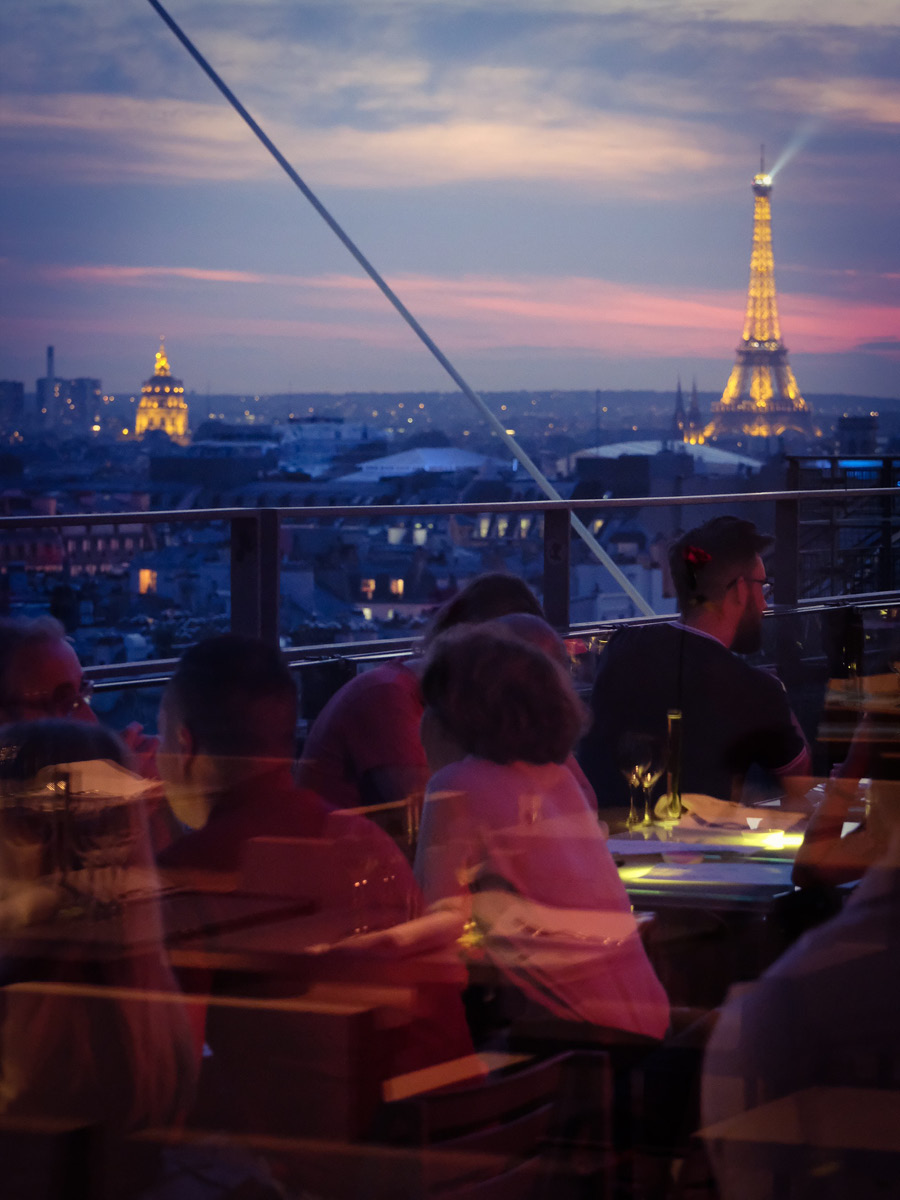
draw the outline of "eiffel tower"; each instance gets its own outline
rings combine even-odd
[[[711,405],[712,419],[704,431],[705,439],[780,436],[791,431],[806,436],[820,436],[808,405],[800,394],[781,336],[777,305],[771,237],[771,202],[772,178],[760,163],[760,172],[753,179],[754,209],[753,240],[747,305],[742,340],[737,349],[737,358],[720,401]]]

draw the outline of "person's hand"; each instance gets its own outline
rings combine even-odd
[[[157,736],[144,734],[144,726],[137,722],[132,722],[121,732],[120,737],[130,751],[133,759],[134,770],[143,777],[147,779],[158,779],[159,775],[156,763],[156,755],[160,740]]]

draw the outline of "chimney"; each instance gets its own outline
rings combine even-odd
[[[52,345],[47,347],[47,360],[46,375],[48,380],[51,384],[55,378],[54,349]]]

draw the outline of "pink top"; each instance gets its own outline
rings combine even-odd
[[[606,836],[572,774],[564,765],[517,762],[505,766],[470,756],[435,773],[427,788],[415,868],[427,904],[458,896],[466,904],[484,954],[524,992],[557,1016],[661,1038],[669,1023],[668,999],[646,956],[627,895],[606,843]]]

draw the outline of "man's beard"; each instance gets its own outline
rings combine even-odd
[[[757,612],[745,609],[742,615],[730,648],[733,652],[744,655],[754,653],[760,649],[762,644],[762,615]]]

